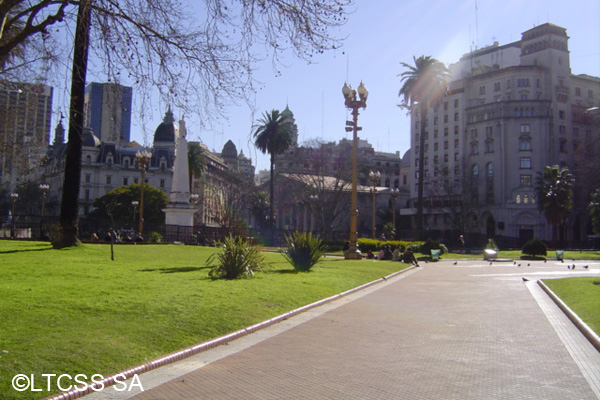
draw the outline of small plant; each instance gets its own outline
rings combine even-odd
[[[158,233],[159,232],[151,231],[148,237],[148,243],[162,243],[163,238],[161,237],[163,236]]]
[[[316,264],[326,251],[326,246],[321,239],[312,235],[312,233],[298,232],[294,232],[290,235],[286,235],[286,244],[287,248],[283,256],[290,262],[297,271],[307,272]]]
[[[224,239],[221,253],[215,253],[209,257],[206,264],[212,267],[209,273],[209,276],[216,279],[223,279],[232,280],[241,277],[252,277],[255,271],[260,271],[264,258],[259,249],[253,246],[241,237],[234,237],[230,236]]]
[[[525,243],[522,248],[522,253],[525,255],[529,255],[534,257],[537,256],[547,256],[547,248],[546,244],[541,241],[540,239],[534,238]]]

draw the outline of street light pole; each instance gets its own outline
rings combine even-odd
[[[396,229],[396,198],[399,196],[400,192],[398,188],[392,188],[391,191],[392,202],[393,216],[393,230],[394,236],[398,235],[397,234]],[[398,239],[398,237],[394,237],[396,238],[394,239]]]
[[[353,131],[352,160],[352,188],[351,201],[349,246],[349,250],[345,252],[345,259],[362,259],[357,243],[357,218],[358,214],[357,205],[357,151],[358,143],[357,132],[363,128],[357,126],[359,112],[358,111],[359,108],[366,109],[366,102],[368,95],[368,91],[362,81],[357,90],[353,90],[346,82],[342,89],[345,101],[345,106],[352,111],[353,121],[346,121],[346,132]],[[359,97],[357,99],[357,91]]]
[[[152,155],[149,151],[143,150],[145,151],[138,151],[136,154],[136,160],[140,166],[141,170],[140,195],[140,202],[139,231],[139,235],[143,236],[143,228],[144,220],[143,216],[144,200],[144,189],[145,181],[146,165],[149,164]]]
[[[133,213],[132,230],[136,229],[135,228],[135,220],[137,208],[140,202],[135,200],[131,202],[131,203],[133,207]]]
[[[377,183],[379,182],[381,174],[378,170],[377,172],[369,171],[369,179],[372,184],[371,193],[372,191],[372,239],[376,239],[376,201]]]
[[[44,215],[45,207],[46,195],[49,189],[49,185],[47,184],[41,184],[40,183],[39,188],[42,193],[41,217],[40,222],[40,238],[43,239],[44,237]]]
[[[12,201],[11,220],[11,238],[15,239],[15,205],[19,195],[18,193],[13,192],[10,196]]]

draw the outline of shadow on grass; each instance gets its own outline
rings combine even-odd
[[[170,267],[168,268],[164,268],[146,269],[138,270],[141,272],[157,272],[165,274],[176,273],[182,273],[199,271],[203,270],[210,269],[210,267]]]
[[[27,252],[37,252],[42,251],[53,250],[52,246],[47,248],[31,249],[22,249],[14,250],[0,251],[0,254],[9,254]]]

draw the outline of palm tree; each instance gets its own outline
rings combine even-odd
[[[403,62],[401,66],[407,69],[400,74],[402,85],[398,95],[403,98],[404,102],[402,106],[414,111],[414,105],[418,104],[419,122],[420,131],[419,138],[418,192],[416,228],[418,233],[422,232],[423,226],[423,203],[424,181],[424,147],[426,131],[426,123],[428,111],[432,104],[438,101],[446,92],[448,76],[448,71],[444,64],[435,59],[430,56],[420,56],[419,58],[413,57],[414,62],[414,66]]]
[[[574,178],[567,167],[560,167],[556,165],[544,167],[543,173],[538,172],[536,179],[536,193],[538,208],[552,226],[552,239],[554,243],[557,240],[558,228],[563,222],[568,212],[572,207],[573,203],[572,199],[573,193]]]
[[[199,144],[195,143],[188,143],[188,162],[190,191],[192,191],[192,182],[194,176],[199,177],[204,171],[206,167],[206,162],[204,150]]]
[[[259,123],[254,133],[255,145],[263,154],[270,153],[270,198],[269,213],[270,219],[269,224],[272,228],[274,220],[273,208],[274,186],[274,162],[275,156],[284,152],[289,148],[293,141],[292,128],[292,122],[283,117],[279,111],[274,109],[270,113],[265,111],[263,118],[259,119]]]

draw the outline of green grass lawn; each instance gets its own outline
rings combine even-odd
[[[53,250],[48,243],[34,242],[0,241],[0,399],[35,399],[56,392],[56,388],[48,392],[15,391],[10,383],[15,374],[33,375],[38,379],[44,374],[65,374],[106,375],[159,356],[242,328],[288,311],[380,278],[408,266],[401,263],[368,261],[358,262],[329,257],[323,259],[310,273],[296,273],[279,253],[265,253],[267,267],[254,278],[229,281],[209,279],[205,260],[218,249],[212,248],[169,245],[124,245],[115,247],[115,261],[110,261],[110,246],[102,244],[89,244],[73,249]]]
[[[556,279],[547,279],[543,282],[559,297],[593,330],[600,335],[600,278],[596,277],[578,277],[580,278]]]

